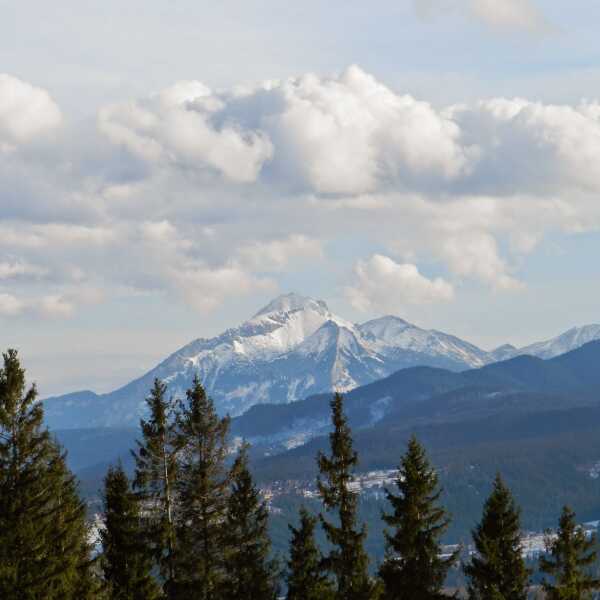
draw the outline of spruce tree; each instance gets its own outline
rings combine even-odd
[[[267,507],[254,483],[248,467],[247,447],[243,446],[240,450],[231,471],[232,487],[228,501],[226,522],[228,554],[226,564],[225,598],[229,600],[274,600],[277,596],[277,563],[270,558],[271,544],[268,534],[268,512]]]
[[[321,554],[317,546],[314,535],[317,518],[310,515],[303,506],[300,510],[300,524],[298,528],[288,525],[291,534],[290,549],[290,554],[288,562],[287,584],[288,588],[287,600],[326,600],[333,597],[333,589],[331,583],[324,573]]]
[[[600,580],[594,578],[590,572],[590,568],[597,559],[597,553],[594,549],[596,544],[595,535],[588,539],[582,528],[576,524],[575,514],[569,507],[565,506],[560,517],[559,528],[556,537],[552,538],[548,536],[546,546],[549,556],[540,558],[540,568],[542,572],[551,576],[552,581],[544,580],[543,587],[548,600],[582,600],[591,598],[594,591],[600,589]]]
[[[473,600],[526,600],[529,574],[522,557],[520,531],[520,510],[516,507],[512,494],[498,474],[494,480],[492,493],[485,503],[482,520],[473,533],[473,537],[476,553],[464,570],[468,580],[469,598]]]
[[[179,439],[179,473],[176,485],[179,506],[176,527],[177,548],[175,566],[177,573],[177,597],[187,600],[210,600],[221,598],[225,579],[225,561],[227,554],[226,520],[230,478],[225,462],[228,451],[227,442],[230,418],[219,418],[213,403],[196,377],[184,400],[180,404],[177,416],[177,432]]]
[[[351,431],[343,410],[343,396],[337,392],[331,402],[333,432],[329,435],[331,456],[327,456],[320,452],[318,456],[319,475],[317,485],[325,510],[336,514],[337,521],[331,521],[320,515],[321,522],[327,537],[333,548],[324,559],[324,564],[334,577],[336,583],[335,598],[342,600],[369,600],[374,595],[374,587],[368,575],[368,557],[364,549],[364,542],[366,535],[366,527],[357,525],[357,512],[358,494],[349,487],[359,458],[353,448]]]
[[[104,481],[104,504],[103,527],[100,532],[103,551],[101,562],[109,598],[113,600],[154,600],[160,597],[159,587],[151,574],[152,564],[151,552],[146,545],[143,534],[139,500],[131,489],[129,480],[120,464],[116,468],[110,467]]]
[[[53,449],[55,459],[50,465],[54,478],[62,482],[59,493],[54,499],[53,517],[50,529],[50,540],[48,552],[69,562],[72,566],[64,570],[62,579],[55,583],[55,596],[82,600],[98,600],[101,596],[101,581],[96,571],[96,560],[91,558],[93,548],[90,539],[91,528],[87,520],[85,506],[79,497],[76,479],[69,471],[59,446],[55,445]],[[71,590],[70,596],[61,596],[65,589]],[[46,591],[46,598],[55,597]]]
[[[171,403],[166,397],[167,386],[156,378],[153,387],[146,401],[149,409],[149,419],[140,421],[142,439],[137,442],[137,451],[133,453],[136,465],[133,487],[137,492],[143,507],[146,542],[152,551],[163,581],[163,586],[168,598],[173,597],[176,579],[174,558],[176,542],[175,537],[175,515],[174,488],[177,475],[177,439],[175,435]]]
[[[448,570],[456,561],[458,552],[447,558],[441,558],[440,538],[448,527],[450,522],[445,511],[438,503],[441,492],[438,488],[438,476],[426,457],[425,451],[414,436],[410,439],[406,454],[402,457],[396,481],[399,494],[394,494],[388,490],[387,497],[393,510],[390,514],[384,514],[383,519],[394,530],[385,532],[387,551],[385,560],[380,569],[380,576],[384,584],[384,600],[432,600],[443,597],[442,590]]]
[[[37,392],[34,385],[26,390],[25,374],[15,350],[10,350],[3,355],[4,364],[0,372],[0,597],[4,600],[82,600],[94,587],[92,576],[85,507],[78,496],[76,482],[66,465],[64,455],[43,425],[43,406],[36,401]]]

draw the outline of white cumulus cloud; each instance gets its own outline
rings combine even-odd
[[[276,141],[275,160],[285,173],[300,174],[315,191],[323,193],[352,194],[368,192],[386,185],[422,177],[437,178],[443,180],[455,178],[468,168],[470,151],[461,145],[459,128],[427,103],[406,95],[397,94],[357,66],[351,66],[338,77],[325,78],[309,75],[274,86],[267,93],[281,95],[281,111],[268,117],[266,127]]]
[[[357,261],[354,271],[355,282],[346,289],[346,295],[353,306],[359,310],[371,310],[395,312],[408,304],[428,303],[452,300],[454,293],[453,286],[442,278],[429,279],[421,274],[416,265],[409,263],[398,263],[389,257],[379,254],[374,254],[369,259]]]
[[[474,231],[462,236],[450,236],[440,242],[439,256],[446,261],[450,270],[460,277],[477,279],[488,284],[497,290],[517,290],[523,285],[509,274],[505,262],[500,257],[496,241],[492,234]]]
[[[29,142],[37,136],[48,132],[60,125],[62,118],[60,110],[47,91],[8,74],[0,73],[0,149],[4,147],[9,148],[19,144]]]
[[[230,120],[217,126],[211,116],[222,108],[221,102],[200,82],[181,82],[172,87],[143,101],[112,105],[101,109],[98,119],[99,128],[113,143],[122,145],[143,159],[153,162],[161,161],[189,168],[212,168],[234,182],[254,182],[263,165],[272,155],[272,144],[262,132],[249,130],[239,123]]]
[[[468,169],[471,150],[460,144],[460,131],[456,124],[427,103],[406,95],[399,95],[356,66],[352,66],[336,77],[321,77],[311,74],[278,82],[269,81],[253,88],[237,88],[222,92],[213,92],[200,82],[182,82],[145,100],[111,106],[99,111],[99,129],[114,143],[123,145],[136,155],[150,162],[164,161],[189,166],[211,166],[235,182],[251,182],[260,177],[269,161],[274,163],[263,179],[303,187],[327,194],[357,194],[377,189],[385,185],[427,177],[444,181],[455,178]]]

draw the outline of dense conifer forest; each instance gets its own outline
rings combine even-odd
[[[299,507],[296,522],[288,524],[290,539],[287,555],[274,555],[269,530],[270,511],[253,477],[247,444],[232,445],[229,418],[219,416],[197,377],[183,399],[175,401],[166,396],[166,386],[157,379],[147,396],[148,418],[142,421],[139,438],[132,452],[135,468],[131,478],[121,464],[112,465],[104,476],[100,520],[94,523],[81,498],[77,483],[67,466],[64,452],[43,424],[43,409],[34,386],[28,386],[17,351],[7,350],[0,373],[0,597],[4,600],[64,599],[69,600],[276,600],[431,600],[458,595],[474,600],[525,600],[529,597],[570,600],[591,598],[600,587],[597,570],[596,539],[585,535],[570,507],[564,507],[555,533],[547,536],[547,551],[537,564],[526,564],[522,551],[521,511],[500,472],[496,477],[468,546],[444,547],[444,538],[453,521],[444,504],[440,479],[419,439],[412,435],[399,462],[393,485],[387,491],[387,509],[376,517],[385,534],[386,555],[373,558],[367,544],[367,526],[361,516],[359,492],[351,485],[360,460],[340,393],[330,401],[332,430],[327,445],[316,454],[318,500]]]

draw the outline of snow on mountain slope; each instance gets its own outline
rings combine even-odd
[[[385,370],[384,360],[361,338],[360,332],[355,326],[348,323],[344,324],[339,321],[329,320],[316,332],[302,343],[291,355],[292,360],[301,357],[305,360],[321,366],[323,372],[327,373],[328,383],[322,391],[334,389],[343,392],[380,377]]]
[[[505,360],[513,357],[519,354],[518,349],[514,346],[510,344],[504,344],[492,350],[489,354],[493,362]]]
[[[90,393],[81,397],[77,394],[46,400],[47,421],[54,427],[117,426],[136,424],[145,410],[144,399],[156,377],[165,381],[174,396],[182,396],[196,373],[213,398],[219,411],[238,415],[254,404],[268,402],[283,403],[292,402],[312,394],[336,389],[345,391],[388,375],[403,367],[422,365],[450,368],[456,370],[479,366],[485,361],[485,352],[455,337],[435,331],[426,331],[395,317],[386,317],[356,325],[332,313],[324,302],[296,294],[287,294],[275,299],[243,324],[211,339],[197,339],[173,354],[142,377],[113,392],[90,399]]]
[[[543,359],[552,358],[560,355],[580,347],[589,342],[600,339],[600,325],[596,324],[592,324],[580,327],[575,327],[556,337],[515,350],[514,355],[529,354]]]
[[[591,324],[580,327],[574,327],[563,333],[553,338],[518,348],[509,344],[502,345],[488,353],[487,363],[496,362],[510,359],[522,355],[529,355],[544,359],[549,359],[566,353],[576,349],[592,341],[600,340],[600,325],[596,324]]]
[[[387,316],[359,324],[354,324],[332,313],[324,302],[296,294],[287,294],[275,299],[246,322],[211,339],[197,339],[173,354],[140,378],[108,394],[96,395],[89,391],[45,400],[46,420],[51,427],[60,428],[137,425],[146,408],[144,400],[155,378],[165,380],[173,397],[182,397],[196,374],[213,398],[219,412],[238,415],[258,403],[290,403],[313,394],[335,390],[346,391],[387,376],[400,369],[415,366],[429,366],[459,371],[525,353],[547,358],[577,347],[590,340],[600,338],[600,325],[571,330],[555,339],[518,350],[507,346],[488,353],[465,341],[439,331],[422,329],[395,316]]]
[[[380,354],[385,356],[397,354],[399,350],[404,351],[409,351],[434,357],[443,357],[449,360],[455,360],[457,364],[463,363],[475,367],[484,365],[488,360],[488,353],[467,342],[453,336],[434,330],[423,330],[397,317],[387,316],[375,319],[358,326],[360,331],[370,343]]]

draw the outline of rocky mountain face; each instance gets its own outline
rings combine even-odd
[[[45,404],[47,423],[54,428],[136,426],[145,410],[144,400],[155,378],[165,380],[173,397],[182,396],[197,373],[221,413],[240,415],[253,405],[265,403],[285,404],[335,389],[344,392],[388,376],[400,369],[416,366],[425,366],[461,371],[527,353],[546,358],[558,355],[600,336],[600,326],[590,326],[572,330],[554,339],[519,350],[509,345],[487,352],[454,336],[439,331],[422,329],[394,316],[386,316],[360,324],[354,324],[332,313],[324,302],[296,294],[287,294],[277,298],[244,323],[213,338],[195,340],[170,356],[151,371],[121,388],[107,394],[99,395],[86,391],[48,399]]]

